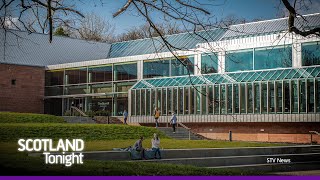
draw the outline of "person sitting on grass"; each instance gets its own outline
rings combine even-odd
[[[152,145],[152,150],[153,150],[155,154],[154,153],[154,158],[157,159],[157,154],[159,155],[159,159],[161,159],[160,146],[160,139],[156,133],[154,133],[154,136],[151,141]]]
[[[139,152],[140,152],[141,156],[141,157],[144,161],[146,159],[144,153],[145,149],[143,148],[142,143],[144,139],[142,135],[139,140],[137,140],[133,146],[133,149]]]

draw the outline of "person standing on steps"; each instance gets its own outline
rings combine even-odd
[[[156,126],[157,129],[159,125],[158,120],[160,116],[160,110],[159,112],[158,108],[156,108],[154,114],[154,115]]]
[[[174,112],[172,112],[172,116],[170,122],[171,125],[172,123],[173,133],[175,133],[177,121],[177,118]]]
[[[125,109],[123,113],[124,117],[124,124],[127,124],[128,113]]]

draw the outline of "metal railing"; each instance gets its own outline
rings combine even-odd
[[[74,106],[72,106],[70,107],[72,112],[71,112],[74,116],[74,113],[75,111],[79,113],[81,117],[82,116],[86,117],[89,115],[86,115],[83,111],[78,108]]]
[[[181,127],[187,130],[188,130],[189,136],[189,138],[187,139],[191,140],[191,128],[190,128],[186,126],[182,123],[178,122],[177,124],[177,128],[180,124]]]
[[[312,146],[313,142],[313,134],[319,135],[320,137],[320,133],[316,131],[309,131],[310,135],[311,140],[310,138],[310,140],[312,141],[310,142]]]

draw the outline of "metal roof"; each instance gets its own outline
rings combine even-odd
[[[5,36],[4,29],[0,29],[0,63],[14,64],[36,66],[44,66],[58,64],[77,62],[92,60],[104,59],[108,57],[108,55],[110,48],[110,44],[104,43],[92,42],[71,38],[59,36],[54,36],[52,43],[49,44],[48,35],[36,33],[30,33],[22,31],[14,30],[10,30],[6,35],[6,42],[5,57],[4,54],[4,40]]]
[[[252,71],[244,72],[237,72],[221,74],[215,73],[217,74],[212,74],[192,76],[173,77],[167,78],[147,79],[141,80],[134,85],[131,89],[147,89],[151,88],[172,87],[181,87],[203,85],[225,84],[238,83],[242,83],[246,82],[248,83],[252,82],[269,81],[286,80],[299,79],[316,78],[320,78],[320,66],[315,67],[299,68],[292,68],[269,70]]]
[[[129,56],[148,54],[164,52],[168,52],[169,50],[165,45],[160,37],[153,38],[143,39],[121,42],[111,44],[110,57],[111,58]],[[190,32],[172,35],[167,36],[163,37],[173,46],[177,48],[176,50],[183,50],[194,49],[198,43],[205,43],[207,39],[207,41],[211,42],[219,40],[226,30],[224,29],[211,29],[211,30],[195,32]]]
[[[261,21],[249,23],[235,25],[231,25],[221,39],[222,40],[237,38],[249,36],[254,36],[267,34],[285,31],[289,30],[288,29],[288,18],[280,18],[282,19],[277,19]],[[295,21],[295,26],[302,30],[307,30],[314,27],[320,27],[320,14],[318,13],[319,14],[306,15],[302,17],[298,17]]]

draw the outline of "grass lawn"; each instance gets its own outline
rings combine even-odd
[[[270,143],[248,142],[230,142],[226,141],[208,140],[185,140],[165,139],[161,139],[161,148],[166,149],[176,149],[199,148],[221,148],[244,147],[259,147],[282,146],[287,144],[274,143]],[[85,144],[85,150],[88,151],[93,151],[112,150],[112,148],[124,148],[130,146],[132,146],[135,141],[136,140],[109,140],[107,141],[86,141]],[[151,139],[145,139],[143,143],[143,146],[147,148],[151,148]]]
[[[6,155],[0,154],[0,175],[118,175],[122,176],[127,175],[196,175],[200,176],[209,175],[261,175],[261,172],[253,172],[240,170],[220,169],[211,169],[195,167],[191,166],[156,163],[137,162],[93,161],[84,161],[84,164],[80,165],[74,165],[70,167],[66,167],[62,165],[48,165],[44,164],[44,159],[35,157],[28,157],[24,152],[19,154],[8,154]]]

